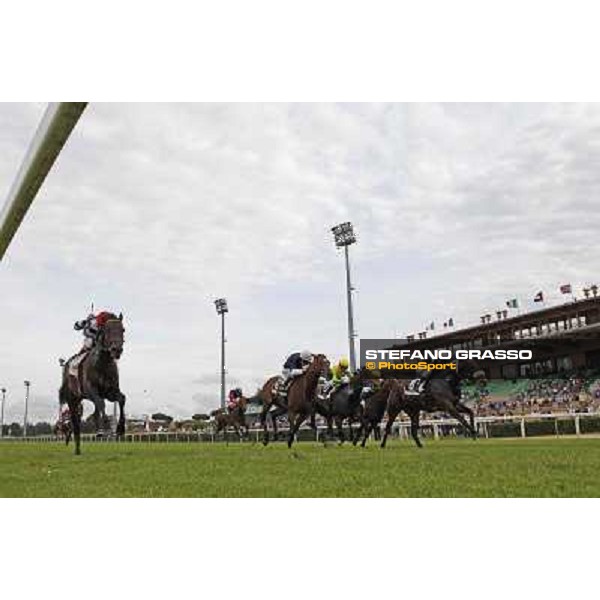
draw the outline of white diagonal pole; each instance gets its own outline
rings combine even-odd
[[[50,103],[30,144],[26,154],[0,214],[0,260],[1,260],[49,172],[88,103],[82,102],[65,102],[63,103]]]

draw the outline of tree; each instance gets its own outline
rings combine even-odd
[[[194,414],[191,418],[195,421],[200,421],[209,420],[210,418],[210,416],[206,414]]]
[[[163,413],[156,413],[151,415],[152,420],[157,421],[163,421],[169,424],[173,421],[173,417],[170,416]]]
[[[51,435],[53,431],[53,428],[51,424],[47,422],[37,422],[33,427],[33,435]]]
[[[14,437],[20,437],[23,435],[23,431],[22,427],[19,423],[15,422],[13,422],[8,426],[8,430],[9,436]]]

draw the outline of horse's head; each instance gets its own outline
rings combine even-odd
[[[109,318],[102,329],[100,337],[100,344],[103,350],[107,351],[113,359],[118,359],[122,356],[124,341],[124,330],[122,313],[117,317]]]
[[[313,356],[313,360],[309,368],[314,372],[320,377],[326,377],[328,374],[330,366],[330,362],[325,355],[321,354],[317,354]]]
[[[485,377],[485,372],[479,366],[477,362],[471,359],[459,361],[457,371],[456,373],[460,381],[461,380],[469,380],[481,378],[482,373]]]

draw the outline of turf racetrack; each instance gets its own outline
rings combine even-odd
[[[407,442],[393,441],[383,452],[373,443],[365,449],[344,446],[301,443],[291,452],[281,442],[267,447],[250,443],[229,445],[204,443],[138,444],[85,444],[79,457],[59,443],[30,444],[7,442],[0,443],[0,497],[345,497],[411,496],[415,497],[600,496],[600,439],[537,438],[522,440],[428,440],[422,451]]]

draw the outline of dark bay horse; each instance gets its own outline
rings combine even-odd
[[[352,424],[356,421],[361,422],[363,410],[361,402],[363,389],[365,386],[360,374],[354,374],[348,383],[341,386],[332,393],[329,399],[317,400],[316,405],[317,411],[327,419],[328,427],[328,434],[331,435],[332,427],[331,422],[335,422],[338,437],[340,444],[344,443],[345,439],[343,428],[343,423],[347,418],[349,427],[351,439],[355,440],[360,433],[359,429],[353,436]]]
[[[61,404],[67,403],[70,410],[73,433],[75,441],[75,453],[80,455],[81,415],[81,403],[84,398],[93,402],[96,407],[101,407],[104,413],[104,399],[118,403],[120,412],[116,433],[119,438],[125,431],[125,423],[124,406],[126,398],[119,388],[119,377],[117,361],[122,356],[124,341],[124,331],[122,314],[117,317],[112,314],[100,331],[96,342],[94,346],[80,363],[78,367],[77,378],[70,374],[69,360],[63,368],[62,384],[59,391],[59,400]]]
[[[288,444],[288,448],[291,448],[296,435],[300,427],[306,418],[310,417],[314,414],[315,408],[315,397],[320,378],[326,376],[329,370],[329,362],[324,354],[316,354],[304,374],[297,377],[293,380],[289,387],[287,395],[287,412],[289,424]]]
[[[227,442],[227,429],[232,426],[241,441],[243,438],[243,431],[244,429],[247,437],[249,429],[246,422],[245,415],[248,403],[248,399],[243,396],[238,399],[237,406],[230,412],[226,409],[218,409],[210,413],[215,418],[215,435],[224,430],[225,439]]]
[[[362,433],[363,437],[361,445],[364,447],[369,436],[372,431],[377,432],[384,417],[387,411],[388,416],[389,430],[403,406],[401,403],[403,388],[400,382],[394,379],[385,379],[382,384],[378,385],[373,382],[377,388],[375,392],[367,398],[362,415],[360,428],[352,442],[356,445]],[[389,431],[388,429],[381,443],[381,447],[385,447],[385,444]]]
[[[381,448],[385,447],[388,436],[398,415],[403,411],[408,415],[411,422],[411,435],[418,447],[422,447],[418,434],[421,411],[428,412],[445,412],[457,420],[474,439],[476,435],[473,411],[461,401],[461,394],[460,385],[462,380],[473,377],[478,377],[476,372],[477,366],[474,361],[464,361],[459,366],[458,370],[436,379],[432,379],[423,393],[415,395],[407,393],[405,389],[405,382],[401,380],[388,379],[384,381],[375,394],[368,398],[365,404],[361,426],[361,431],[363,435],[362,446],[364,446],[371,431],[379,431],[380,425],[387,412],[386,426],[381,443]],[[467,414],[469,418],[469,424],[464,419],[461,414]]]
[[[384,447],[394,421],[399,413],[403,411],[408,415],[411,425],[411,435],[417,446],[422,447],[418,434],[421,412],[444,412],[459,422],[467,433],[475,440],[477,436],[473,411],[461,401],[461,381],[473,377],[477,367],[473,361],[465,361],[459,364],[458,370],[444,376],[430,380],[424,392],[416,395],[407,394],[402,384],[392,403],[388,403],[388,418],[381,446]],[[466,414],[470,417],[468,423],[462,414]]]

